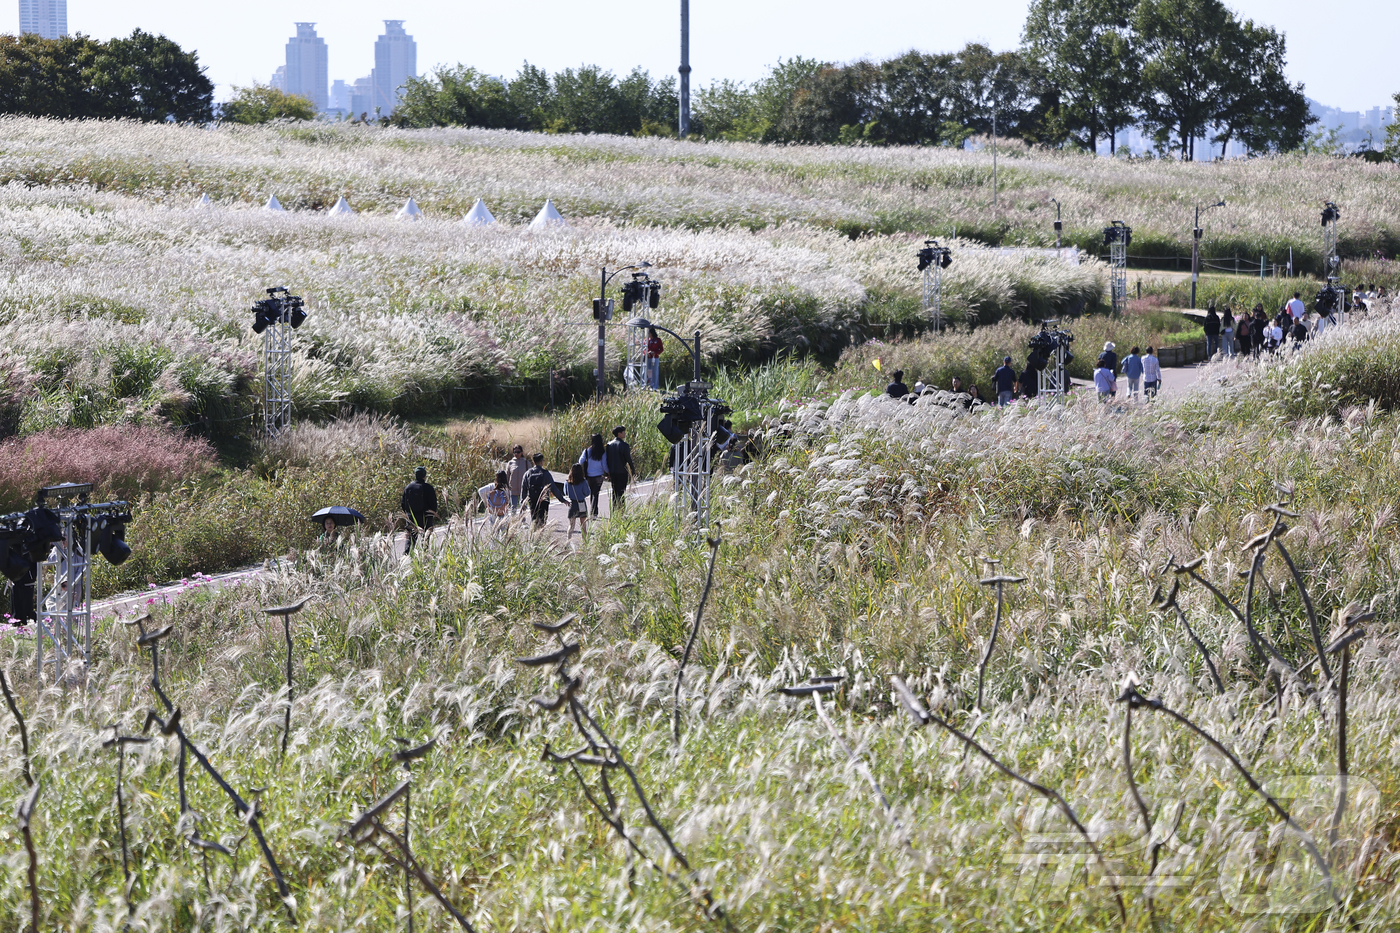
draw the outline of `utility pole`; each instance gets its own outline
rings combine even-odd
[[[608,319],[607,308],[606,289],[608,278],[606,267],[603,267],[600,274],[600,297],[594,313],[598,323],[597,331],[596,396],[600,401],[604,396],[606,387],[605,365],[606,367],[605,352],[606,328]]]
[[[1195,220],[1193,230],[1191,302],[1190,307],[1194,310],[1196,306],[1196,301],[1199,265],[1199,245],[1203,232],[1201,228],[1199,219],[1202,208],[1196,205],[1195,212]],[[1214,204],[1209,205],[1204,209],[1208,210],[1215,207],[1223,207],[1226,203],[1222,200]]]
[[[994,106],[992,112],[992,132],[993,154],[993,182],[994,208],[998,205],[997,169],[997,142],[996,111]]]
[[[689,62],[689,0],[680,0],[681,22],[681,63],[679,69],[680,82],[679,89],[679,136],[683,139],[688,137],[690,130],[690,85],[689,80],[691,69]]]

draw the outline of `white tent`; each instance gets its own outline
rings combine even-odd
[[[195,206],[196,209],[212,209],[213,203],[209,196],[205,192]]]
[[[396,219],[414,221],[422,219],[424,215],[414,199],[410,196],[403,206],[394,215]]]
[[[337,216],[350,216],[356,213],[349,205],[344,196],[341,196],[333,207],[329,210],[328,216],[336,217]]]
[[[271,194],[263,209],[267,211],[276,212],[284,212],[285,210],[275,196]]]
[[[461,222],[465,226],[488,225],[496,222],[494,217],[485,204],[484,199],[478,198],[471,210]]]
[[[568,227],[567,223],[554,205],[551,199],[547,199],[540,211],[529,225],[529,229],[545,229],[555,227]]]

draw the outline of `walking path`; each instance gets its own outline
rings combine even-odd
[[[271,573],[284,558],[271,558],[262,565],[213,575],[199,574],[165,586],[153,586],[147,590],[124,593],[93,604],[93,621],[113,616],[131,619],[151,606],[168,603],[184,593],[200,590],[218,590],[256,580]],[[452,536],[477,537],[531,531],[528,509],[522,509],[522,513],[504,520],[508,532],[495,529],[486,517],[475,517],[468,521],[457,518],[424,534],[415,547],[439,551]],[[550,543],[559,548],[576,548],[580,535],[568,533],[567,506],[554,501],[549,510],[549,519],[541,533],[548,536]],[[668,497],[670,488],[670,477],[634,482],[628,489],[627,501],[641,504]],[[599,503],[599,520],[606,521],[611,515],[611,485],[605,484]],[[407,543],[406,533],[399,532],[392,538],[393,553],[404,555]],[[554,478],[561,483],[568,477],[555,471]]]

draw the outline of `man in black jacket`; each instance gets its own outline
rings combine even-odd
[[[551,493],[562,502],[566,498],[562,486],[544,466],[544,453],[535,453],[532,457],[533,466],[525,475],[522,487],[525,500],[529,506],[534,525],[542,528],[548,520],[549,498]]]
[[[632,476],[636,471],[630,451],[630,446],[625,439],[627,428],[620,425],[613,429],[614,439],[605,446],[605,466],[613,491],[612,506],[614,510],[624,506],[626,489]]]
[[[903,383],[904,370],[895,370],[892,374],[892,382],[886,387],[886,393],[892,398],[897,399],[901,399],[909,394],[909,388]]]
[[[421,466],[415,470],[414,481],[405,488],[401,497],[401,509],[407,514],[407,539],[406,554],[411,553],[420,531],[426,531],[431,528],[437,515],[438,504],[435,488],[426,481],[426,468]]]

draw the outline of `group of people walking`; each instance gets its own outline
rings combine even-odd
[[[619,424],[613,430],[613,439],[605,444],[601,433],[595,433],[570,468],[566,480],[560,483],[546,466],[544,453],[534,453],[528,460],[521,445],[514,445],[511,458],[496,475],[495,486],[485,495],[489,519],[493,524],[514,514],[528,513],[536,528],[547,524],[551,498],[567,505],[570,536],[577,528],[583,537],[587,535],[588,520],[599,516],[599,503],[604,483],[610,483],[614,510],[624,505],[627,488],[637,471],[626,436],[627,428]]]
[[[1260,302],[1253,309],[1235,317],[1228,306],[1219,312],[1213,301],[1209,303],[1203,325],[1207,346],[1207,357],[1233,357],[1237,354],[1257,357],[1264,353],[1276,353],[1290,344],[1296,346],[1338,324],[1339,320],[1335,312],[1312,314],[1308,312],[1299,292],[1295,292],[1271,319]]]

